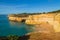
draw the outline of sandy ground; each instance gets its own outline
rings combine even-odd
[[[60,40],[60,33],[42,33],[36,32],[38,33],[31,33],[30,36],[29,40]]]

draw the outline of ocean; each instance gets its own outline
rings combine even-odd
[[[32,25],[28,25],[24,23],[16,22],[9,21],[8,17],[6,16],[8,15],[0,15],[0,36],[4,36],[13,35],[22,36],[33,31],[34,30],[34,26]]]

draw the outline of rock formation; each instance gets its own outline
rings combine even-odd
[[[17,15],[13,16],[9,16],[9,20],[11,20],[21,22],[22,20],[26,20],[25,23],[28,24],[39,25],[37,24],[44,26],[42,27],[49,25],[48,24],[52,26],[49,27],[53,27],[54,31],[56,32],[60,32],[60,13],[47,13],[45,14],[41,14],[31,15],[25,16],[27,15],[23,16],[25,15],[21,16],[23,15],[17,16],[19,15],[15,16]],[[47,24],[47,25],[45,25],[43,24]],[[47,27],[46,26],[46,28],[47,28]]]
[[[26,21],[26,24],[34,24],[32,25],[40,24],[41,26],[41,23],[43,27],[45,26],[48,26],[43,24],[46,24],[53,25],[49,27],[53,27],[54,31],[56,32],[60,32],[60,13],[47,13],[49,14],[45,14],[35,15],[29,16]],[[47,28],[48,27],[46,27],[46,28]]]

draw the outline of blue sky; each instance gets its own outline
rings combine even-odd
[[[34,13],[37,12],[35,13],[40,12],[46,12],[50,11],[59,10],[60,8],[60,0],[0,0],[0,14],[5,14],[18,13],[25,13],[23,12],[30,13]]]

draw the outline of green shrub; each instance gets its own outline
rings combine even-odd
[[[19,36],[15,35],[9,35],[7,36],[8,40],[18,40]]]

